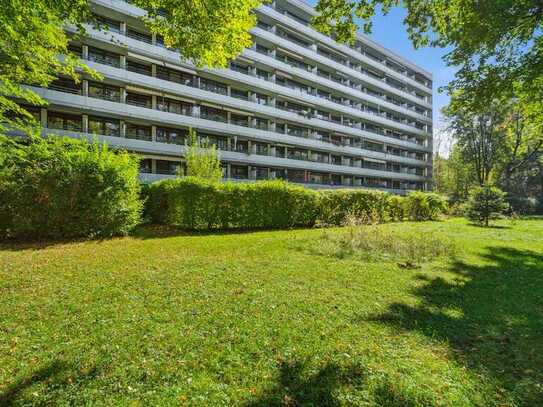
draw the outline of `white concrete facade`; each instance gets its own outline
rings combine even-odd
[[[184,136],[190,127],[219,147],[225,178],[249,180],[273,178],[283,178],[317,187],[372,187],[403,193],[408,190],[429,188],[432,166],[432,75],[361,35],[353,47],[340,44],[312,29],[308,23],[314,13],[313,9],[298,0],[277,0],[257,10],[259,24],[251,31],[255,43],[226,69],[201,69],[181,59],[178,52],[165,48],[158,37],[147,33],[139,18],[145,12],[124,0],[92,0],[93,10],[111,29],[102,32],[89,27],[85,38],[72,41],[72,50],[104,77],[100,82],[87,77],[79,84],[61,78],[48,89],[34,89],[50,102],[48,108],[37,112],[48,133],[93,138],[141,155],[143,179],[155,179],[173,174],[178,165],[183,165]]]

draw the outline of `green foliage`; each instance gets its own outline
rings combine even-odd
[[[79,80],[78,67],[94,78],[99,78],[98,74],[89,68],[75,55],[68,51],[68,37],[64,30],[66,22],[75,25],[78,30],[77,36],[84,36],[86,23],[98,29],[108,29],[96,21],[92,14],[88,0],[7,0],[1,2],[0,13],[0,106],[0,135],[10,128],[17,128],[29,133],[35,133],[39,125],[21,103],[38,106],[46,104],[45,100],[26,88],[22,84],[46,87],[61,74]],[[198,66],[225,67],[246,48],[251,47],[252,41],[249,31],[257,22],[253,11],[263,3],[259,0],[209,0],[196,2],[188,0],[134,0],[130,2],[147,11],[147,16],[141,19],[152,32],[163,37],[165,45],[178,49],[183,59],[189,59]],[[66,56],[59,60],[58,55]]]
[[[442,214],[446,212],[448,205],[446,199],[440,195],[433,193],[425,193],[417,191],[411,191],[406,198],[406,207],[407,215],[410,220],[417,221],[436,220]]]
[[[284,228],[298,226],[311,226],[316,222],[318,194],[311,190],[281,181],[266,181],[254,183],[219,183],[192,177],[187,177],[179,179],[159,181],[150,185],[147,203],[151,221],[155,223],[167,224],[189,229],[238,228]]]
[[[35,85],[45,87],[60,74],[71,76],[77,79],[76,68],[82,68],[84,72],[96,77],[93,71],[87,68],[67,50],[68,38],[64,30],[65,21],[81,27],[80,23],[91,18],[87,0],[60,0],[53,2],[45,0],[37,0],[25,1],[15,0],[13,1],[3,1],[0,10],[0,67],[0,134],[5,132],[8,128],[16,128],[33,134],[39,125],[28,112],[20,105],[20,101],[32,105],[46,105],[45,101],[35,93],[25,88],[21,84]],[[62,61],[58,59],[59,54],[68,55]]]
[[[393,261],[400,262],[401,266],[409,268],[417,267],[419,263],[430,261],[437,258],[449,258],[457,252],[455,246],[450,239],[443,237],[429,239],[425,234],[408,232],[400,234],[393,230],[377,225],[364,225],[359,227],[353,227],[346,233],[338,235],[325,232],[318,244],[313,246],[312,250],[317,254],[340,258],[354,258],[366,261]]]
[[[388,202],[390,195],[382,191],[360,190],[330,190],[320,192],[320,204],[319,223],[326,225],[342,225],[350,218],[354,218],[361,223],[380,223],[388,220]]]
[[[180,0],[175,1],[155,0],[133,0],[134,4],[144,9],[149,13],[145,21],[150,30],[162,36],[166,45],[178,49],[181,53],[183,58],[190,59],[200,66],[226,67],[230,61],[239,55],[245,48],[249,48],[252,44],[252,40],[249,30],[255,26],[256,22],[254,10],[262,5],[262,0],[208,0],[204,1]]]
[[[221,180],[222,176],[222,169],[218,151],[216,145],[210,145],[208,138],[200,139],[192,129],[190,129],[187,141],[186,140],[184,153],[187,169],[187,175],[193,177],[204,179],[217,182]]]
[[[371,31],[372,17],[377,13],[387,14],[394,6],[403,5],[407,12],[404,22],[415,47],[429,46],[450,48],[444,59],[448,65],[457,68],[456,78],[449,86],[449,90],[463,89],[463,104],[483,105],[498,95],[504,96],[515,93],[527,102],[529,112],[543,119],[543,76],[541,68],[543,53],[543,38],[540,34],[543,23],[543,10],[540,0],[503,0],[499,1],[445,0],[413,0],[401,2],[397,0],[319,0],[317,10],[321,14],[314,19],[316,27],[326,33],[336,32],[338,40],[352,42],[356,31],[357,19],[361,19],[366,32]]]
[[[111,152],[107,147],[82,141],[53,137],[49,139],[33,138],[22,141],[15,141],[4,138],[0,139],[0,236],[12,238],[65,238],[99,236],[108,236],[127,233],[140,221],[141,204],[139,197],[138,163],[135,158],[124,152]]]
[[[388,213],[390,221],[404,221],[406,214],[406,198],[401,196],[395,195],[391,195],[388,200]]]
[[[358,223],[381,223],[390,220],[400,221],[404,219],[406,198],[396,197],[380,191],[358,190],[338,190],[316,191],[279,180],[250,183],[220,183],[193,177],[186,177],[151,183],[146,193],[146,215],[151,223],[172,225],[188,229],[271,228],[285,228],[297,226],[311,227],[316,224],[323,226],[348,224],[354,220]],[[434,194],[419,193],[427,206],[424,219],[434,219],[445,210],[442,198]]]
[[[507,194],[495,186],[489,185],[485,185],[481,187],[476,187],[471,190],[469,199],[467,203],[466,211],[466,215],[468,219],[474,222],[488,227],[490,220],[499,219],[508,208],[508,205],[505,200]]]

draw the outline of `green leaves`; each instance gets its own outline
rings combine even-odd
[[[249,30],[256,25],[256,18],[252,12],[262,4],[262,0],[137,0],[133,3],[149,12],[145,21],[151,31],[163,37],[166,46],[178,49],[183,58],[191,59],[197,66],[227,67],[229,61],[235,58],[245,49],[253,45]]]

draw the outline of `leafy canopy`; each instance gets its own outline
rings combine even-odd
[[[338,40],[350,42],[354,41],[357,24],[356,19],[360,17],[365,32],[371,32],[371,17],[379,11],[386,15],[393,7],[404,6],[407,12],[405,20],[409,36],[415,47],[427,46],[448,47],[453,48],[444,58],[450,66],[460,67],[455,79],[449,85],[449,89],[463,89],[463,102],[480,104],[492,99],[498,94],[504,95],[516,93],[530,102],[530,110],[540,115],[543,111],[543,40],[542,36],[543,20],[543,2],[537,0],[399,0],[320,0],[317,6],[320,15],[315,18],[315,26],[324,33],[335,33]]]
[[[0,99],[0,134],[11,128],[34,132],[39,126],[23,105],[45,106],[46,102],[36,94],[20,84],[47,87],[57,76],[64,75],[79,80],[80,70],[97,77],[95,73],[87,68],[82,61],[68,51],[69,38],[64,31],[64,23],[69,22],[78,28],[78,35],[82,36],[89,25],[101,29],[106,29],[97,22],[90,9],[89,0],[3,0],[0,9]],[[134,0],[130,2],[148,11],[143,21],[151,31],[163,37],[166,45],[179,50],[182,58],[191,59],[197,66],[223,67],[252,43],[249,31],[257,22],[252,10],[262,5],[261,0]],[[62,60],[59,55],[67,55]]]

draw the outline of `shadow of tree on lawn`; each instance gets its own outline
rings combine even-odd
[[[456,359],[478,373],[490,377],[509,393],[513,393],[523,405],[543,405],[543,316],[543,255],[529,250],[521,250],[504,247],[489,247],[481,257],[485,262],[481,265],[475,265],[460,261],[453,262],[450,270],[458,276],[452,282],[439,277],[432,279],[422,276],[426,283],[413,292],[422,302],[415,307],[400,303],[392,304],[386,312],[370,319],[406,330],[416,330],[429,337],[448,341]]]
[[[9,385],[5,388],[0,390],[0,407],[4,407],[11,406],[15,404],[31,404],[35,403],[24,391],[41,382],[46,383],[47,386],[52,386],[56,388],[66,386],[72,386],[74,382],[80,385],[84,385],[87,381],[92,380],[97,376],[98,372],[97,366],[92,366],[83,372],[66,362],[58,360],[54,360],[38,369],[31,374],[16,381]]]
[[[299,361],[282,362],[279,367],[278,376],[275,386],[262,396],[246,404],[245,407],[293,406],[308,406],[333,407],[345,405],[345,401],[338,400],[338,390],[343,387],[350,393],[356,388],[363,392],[368,390],[367,381],[369,373],[364,366],[356,364],[344,366],[334,363],[327,364],[314,373],[307,375],[305,369],[305,364]],[[397,407],[406,407],[426,405],[432,404],[421,395],[413,395],[405,393],[385,375],[371,390],[375,403],[380,406]]]

